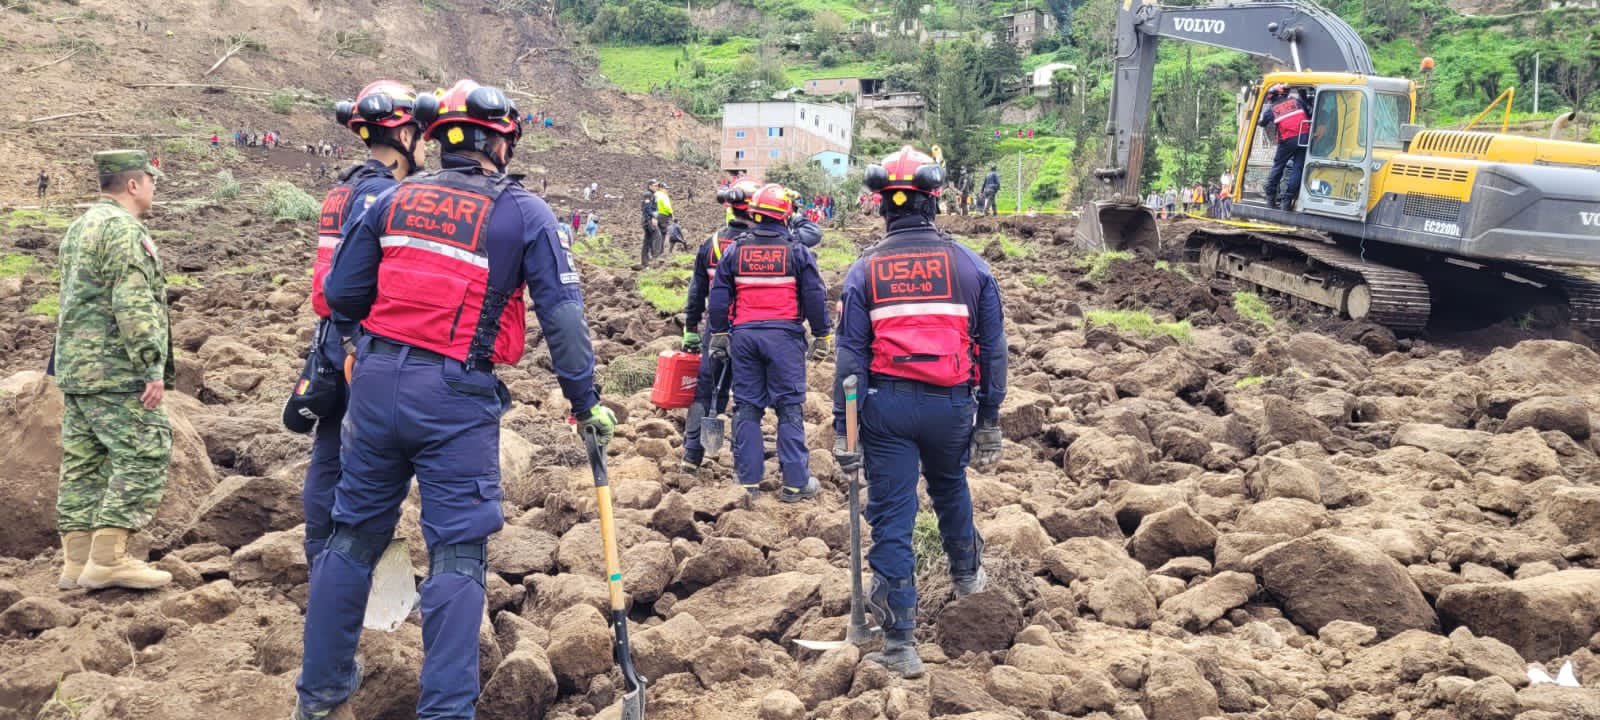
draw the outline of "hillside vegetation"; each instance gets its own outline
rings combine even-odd
[[[929,132],[903,140],[941,144],[952,166],[1009,165],[1000,207],[1017,208],[1015,179],[1019,158],[1023,173],[1022,206],[1069,207],[1086,186],[1087,167],[1103,161],[1102,129],[1109,90],[1110,40],[1116,7],[1110,0],[892,0],[734,0],[689,7],[657,0],[559,1],[557,9],[565,22],[595,46],[600,72],[623,90],[654,94],[701,118],[715,119],[726,102],[765,99],[815,78],[881,77],[889,90],[923,92],[930,102]],[[1482,14],[1464,14],[1442,0],[1339,0],[1330,5],[1365,38],[1380,74],[1417,79],[1421,96],[1418,119],[1429,126],[1462,127],[1508,88],[1516,87],[1512,118],[1537,130],[1562,111],[1600,109],[1600,40],[1594,28],[1600,11],[1581,8],[1545,9],[1539,0],[1508,0]],[[1151,123],[1156,139],[1147,158],[1145,180],[1152,188],[1217,178],[1235,147],[1235,101],[1240,90],[1270,68],[1237,52],[1169,42],[1162,47]],[[1055,16],[1060,32],[1012,52],[985,42],[1003,34],[1000,16],[1022,8],[1040,8]],[[1073,65],[1042,98],[1023,92],[1024,73],[1053,61]],[[898,141],[866,141],[857,143],[858,158],[878,157]],[[1598,127],[1581,119],[1577,139],[1600,140]],[[1435,59],[1436,70],[1424,74],[1419,66],[1424,56]],[[1533,115],[1537,70],[1540,114]],[[1034,139],[1017,138],[1019,129],[1033,129]]]

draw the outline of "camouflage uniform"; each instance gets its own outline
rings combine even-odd
[[[62,426],[63,457],[57,507],[60,533],[101,528],[141,529],[154,516],[164,491],[172,441],[169,421],[163,408],[145,409],[139,398],[148,381],[172,382],[175,372],[166,302],[166,281],[154,243],[142,223],[113,200],[104,197],[68,228],[60,248],[60,310],[53,371],[66,400]],[[142,151],[118,150],[95,154],[96,169],[103,175],[139,169],[160,176]]]

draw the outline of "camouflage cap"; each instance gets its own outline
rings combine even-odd
[[[162,172],[150,162],[148,154],[144,150],[124,149],[98,151],[93,157],[97,172],[101,175],[109,175],[123,172],[140,170],[158,178],[163,176]]]

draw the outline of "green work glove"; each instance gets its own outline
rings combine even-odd
[[[699,352],[701,345],[701,337],[698,333],[685,329],[683,333],[682,346],[684,352],[693,353]]]
[[[602,449],[607,446],[614,436],[617,421],[614,413],[610,408],[597,403],[588,413],[587,417],[579,417],[579,432],[594,432],[597,445]]]

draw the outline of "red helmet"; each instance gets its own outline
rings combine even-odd
[[[888,156],[879,164],[870,165],[865,169],[864,182],[868,188],[879,193],[889,190],[909,190],[930,195],[937,196],[944,183],[944,170],[928,155],[908,145]]]
[[[424,137],[452,145],[463,143],[464,137],[437,137],[446,126],[465,124],[478,126],[502,135],[509,135],[514,142],[521,137],[521,127],[518,121],[518,110],[501,89],[481,85],[471,79],[461,79],[447,90],[418,98],[416,116],[424,127]]]
[[[748,213],[769,218],[781,222],[786,221],[793,211],[793,202],[787,189],[777,184],[767,184],[759,189],[748,201]]]
[[[364,87],[353,101],[341,101],[335,105],[336,120],[359,134],[364,140],[370,139],[371,131],[364,126],[395,128],[418,122],[415,113],[418,95],[411,86],[392,80],[378,80]]]
[[[718,202],[739,211],[749,211],[749,201],[754,198],[762,188],[761,184],[749,179],[740,179],[729,186],[721,189],[716,193]]]

